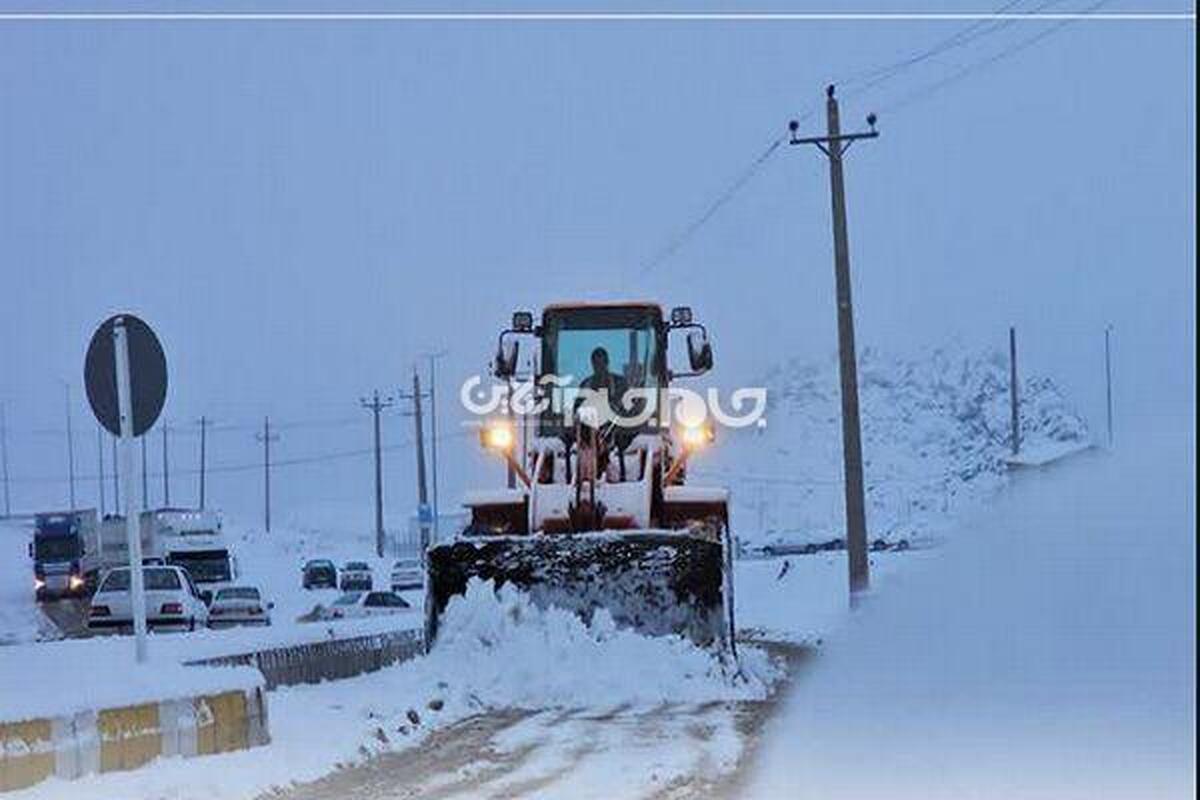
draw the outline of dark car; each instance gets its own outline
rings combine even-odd
[[[314,559],[307,562],[303,568],[302,585],[304,589],[330,588],[334,589],[338,588],[338,572],[334,563],[326,559]]]

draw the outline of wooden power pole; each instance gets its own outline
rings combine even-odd
[[[421,399],[422,395],[418,371],[414,367],[413,376],[413,388],[411,393],[399,395],[403,399],[412,400],[413,408],[411,414],[414,418],[417,474],[418,504],[418,520],[420,535],[420,550],[422,560],[430,542],[431,510],[428,501]]]
[[[1010,326],[1009,335],[1010,367],[1010,441],[1012,456],[1018,455],[1020,447],[1020,421],[1016,334],[1015,327]]]
[[[869,588],[869,568],[865,511],[864,481],[853,312],[843,162],[844,153],[856,140],[877,138],[874,114],[868,116],[869,131],[845,134],[840,130],[839,110],[833,85],[827,88],[827,132],[825,136],[797,137],[798,121],[789,123],[791,145],[814,145],[826,155],[829,164],[834,245],[844,467],[844,477],[850,598],[853,605],[857,595]]]

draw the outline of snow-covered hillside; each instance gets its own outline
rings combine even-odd
[[[896,358],[868,348],[860,356],[859,378],[870,538],[913,541],[937,533],[957,510],[970,506],[1004,484],[1009,450],[1009,390],[1007,357],[1001,353],[941,349],[917,358]],[[777,542],[822,542],[843,537],[842,452],[839,379],[836,359],[816,364],[791,359],[771,371],[759,383],[768,389],[767,425],[761,429],[731,432],[692,472],[698,479],[723,481],[734,490],[733,525],[740,539],[755,546]],[[1022,452],[1082,448],[1089,443],[1087,426],[1048,377],[1028,376],[1020,384]]]

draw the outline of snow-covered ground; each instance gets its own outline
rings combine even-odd
[[[1179,798],[1195,796],[1195,417],[1161,419],[1162,427],[1124,437],[1116,453],[1098,453],[1019,479],[1000,502],[963,523],[972,536],[954,537],[923,575],[904,574],[828,640],[822,656],[794,689],[783,712],[770,727],[760,773],[748,796],[763,798],[1055,798]]]
[[[973,508],[1006,484],[1010,425],[1008,364],[1005,354],[948,348],[909,358],[892,357],[872,348],[861,352],[859,374],[869,536],[873,539],[918,541],[944,534],[956,515]],[[761,379],[769,394],[766,428],[722,432],[712,454],[701,454],[692,473],[701,480],[726,482],[733,490],[732,520],[735,532],[746,545],[821,542],[844,538],[839,380],[836,359],[816,364],[799,360],[786,361]],[[1089,443],[1088,427],[1047,377],[1027,375],[1020,385],[1023,454],[1075,450]]]

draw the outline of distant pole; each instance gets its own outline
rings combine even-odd
[[[169,466],[168,447],[168,439],[169,427],[164,423],[162,427],[162,458],[164,507],[170,507],[171,503],[170,496]]]
[[[106,515],[105,475],[104,466],[103,430],[101,426],[97,423],[97,440],[99,500],[101,519]]]
[[[147,454],[146,436],[144,434],[138,437],[140,443],[141,455],[142,483],[142,509],[149,509]]]
[[[1112,448],[1114,442],[1113,421],[1112,371],[1111,366],[1111,336],[1112,326],[1108,325],[1105,329],[1105,365],[1106,387],[1107,431],[1108,447]]]
[[[1016,456],[1019,452],[1020,442],[1019,390],[1018,385],[1017,350],[1015,327],[1010,327],[1009,335],[1010,365],[1010,379],[1011,447],[1012,455]]]
[[[411,414],[414,418],[417,470],[418,505],[421,559],[424,559],[424,554],[429,544],[430,527],[426,516],[429,512],[425,462],[421,400],[422,396],[418,371],[414,367],[413,374],[413,389],[411,393],[400,395],[402,399],[412,399],[413,407]]]
[[[74,453],[72,423],[70,385],[64,381],[66,400],[66,426],[69,484],[69,497],[70,509],[74,510],[76,506],[75,479]]]
[[[257,440],[263,443],[264,451],[264,523],[267,534],[271,531],[271,493],[270,470],[270,444],[279,439],[278,434],[272,434],[270,428],[269,417],[264,417],[263,431],[257,435]]]
[[[0,401],[0,465],[3,474],[5,517],[11,516],[10,480],[8,463],[7,430],[5,404]]]
[[[428,355],[430,378],[429,388],[430,408],[430,431],[431,445],[430,449],[432,477],[432,508],[434,537],[438,537],[439,529],[438,468],[438,435],[436,389],[436,363],[438,359],[446,355],[447,351],[443,350]]]
[[[206,417],[202,415],[199,420],[200,432],[200,454],[199,477],[199,509],[204,510],[206,501],[205,492],[206,450],[206,433],[208,421]]]
[[[864,472],[863,466],[853,310],[843,160],[844,153],[856,140],[877,138],[878,133],[874,128],[874,114],[868,116],[869,131],[845,134],[841,133],[839,110],[834,88],[831,84],[826,90],[827,132],[825,136],[797,138],[798,122],[790,122],[790,145],[812,144],[825,154],[829,163],[835,263],[844,472],[850,600],[853,606],[858,595],[870,588],[865,511]]]
[[[373,394],[372,401],[360,397],[360,403],[363,408],[373,411],[375,486],[376,553],[379,558],[384,557],[385,534],[383,508],[382,462],[381,443],[381,412],[394,404],[394,400],[390,398],[381,399],[377,390]]]

